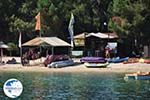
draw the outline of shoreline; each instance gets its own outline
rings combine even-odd
[[[13,64],[6,65],[8,64],[4,65],[1,65],[0,68],[0,73],[3,72],[47,72],[51,73],[55,72],[70,73],[80,73],[87,72],[92,73],[90,72],[99,73],[130,73],[139,71],[144,72],[150,72],[150,65],[146,64],[142,64],[139,63],[135,64],[131,64],[127,65],[121,64],[111,64],[107,67],[109,68],[87,68],[83,65],[79,65],[71,66],[60,68],[52,68],[37,66],[21,66],[20,64],[16,64],[12,65]]]
[[[121,63],[107,65],[109,66],[106,68],[88,68],[83,65],[85,64],[79,64],[79,59],[74,59],[74,61],[78,63],[78,64],[71,66],[69,66],[61,68],[50,68],[39,65],[37,66],[23,66],[20,64],[10,64],[0,65],[0,73],[5,72],[46,72],[51,73],[55,72],[62,73],[85,73],[83,72],[92,73],[131,73],[139,71],[144,72],[150,72],[150,64],[142,63],[125,64]],[[15,57],[6,57],[2,59],[6,59],[3,61],[7,61],[7,60]],[[19,57],[15,58],[19,63]]]

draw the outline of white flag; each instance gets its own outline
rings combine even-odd
[[[18,43],[19,41],[19,45],[18,45],[21,49],[22,44],[21,43],[21,33],[20,31],[19,39]]]
[[[68,30],[70,34],[71,41],[71,45],[73,48],[73,42],[74,38],[73,40],[74,34],[73,29],[73,25],[75,22],[74,17],[72,12],[71,15],[71,16],[69,24]]]

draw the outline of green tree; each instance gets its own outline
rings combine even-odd
[[[147,22],[149,14],[149,6],[150,2],[145,0],[113,0],[110,4],[108,10],[110,15],[109,16],[110,18],[109,23],[109,27],[111,31],[114,31],[119,34],[118,35],[122,37],[126,37],[128,39],[133,43],[134,45],[136,40],[138,45],[145,43],[142,41],[143,37],[147,36],[147,34],[146,30],[150,31],[148,30],[150,29],[146,28],[150,25],[150,22]],[[113,17],[119,17],[120,19],[121,25],[120,25],[112,20]],[[146,25],[147,27],[145,27]],[[147,41],[146,39],[145,41]]]
[[[9,55],[12,56],[12,52],[15,51],[19,50],[18,49],[17,45],[12,42],[11,42],[7,43],[7,44],[9,48],[6,49],[9,51]]]
[[[66,37],[68,34],[68,26],[71,12],[74,14],[75,18],[75,22],[74,29],[75,33],[84,32],[84,31],[89,32],[95,32],[102,31],[103,24],[106,20],[107,23],[107,8],[110,1],[111,0],[104,1],[106,0],[87,0],[83,1],[79,0],[73,1],[75,0],[38,0],[38,8],[41,13],[42,19],[42,31],[44,34],[45,32],[47,36],[55,36]]]
[[[25,0],[21,2],[16,12],[12,14],[9,20],[10,20],[9,23],[9,28],[10,32],[14,33],[14,35],[19,36],[19,34],[20,32],[24,34],[31,35],[28,33],[32,33],[34,30],[35,22],[35,18],[34,18],[36,14],[37,11],[36,6],[36,0],[31,0],[33,1],[27,0]],[[16,5],[18,4],[15,1]],[[15,37],[17,38],[19,37]],[[15,39],[17,40],[19,39]]]
[[[2,0],[0,3],[0,12],[1,16],[0,21],[1,22],[0,29],[0,37],[6,41],[11,42],[11,41],[15,43],[18,41],[15,41],[19,39],[17,39],[19,35],[20,34],[18,34],[20,30],[23,33],[30,33],[32,32],[34,28],[33,28],[35,20],[34,21],[34,17],[37,11],[36,11],[37,9],[36,0],[20,0],[22,1],[15,0]],[[11,39],[12,38],[14,39]]]

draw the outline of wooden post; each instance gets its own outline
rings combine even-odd
[[[1,54],[0,63],[2,63],[3,51],[2,47],[0,50],[1,50]]]
[[[54,55],[54,47],[52,47],[51,51],[52,49],[52,55]]]
[[[84,33],[84,53],[83,53],[85,57],[86,55],[86,33]]]

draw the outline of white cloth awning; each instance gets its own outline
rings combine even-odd
[[[57,37],[38,37],[36,38],[35,38],[23,44],[22,46],[34,46],[45,45],[49,45],[54,47],[67,46],[72,46],[70,44],[64,41]]]
[[[111,39],[115,38],[115,37],[108,34],[100,33],[101,32],[97,33],[90,33],[85,37],[91,37],[92,36],[104,39]]]
[[[4,44],[1,40],[0,42],[0,48],[9,48],[8,45]]]
[[[91,37],[92,36],[104,39],[112,39],[119,38],[117,34],[115,33],[103,33],[97,32],[99,33],[92,33],[94,32],[90,33],[84,32],[86,33],[77,34],[79,35],[74,36],[74,39],[84,39],[86,37]]]

